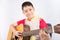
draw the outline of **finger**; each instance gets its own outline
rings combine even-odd
[[[19,36],[22,36],[22,34],[19,34]]]
[[[15,36],[19,37],[21,36],[17,35]]]
[[[15,35],[18,37],[20,37],[21,34],[18,30]]]

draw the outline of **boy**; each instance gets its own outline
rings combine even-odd
[[[34,30],[38,29],[47,28],[48,27],[44,20],[41,18],[34,16],[34,11],[35,11],[34,7],[31,2],[26,1],[26,3],[25,1],[22,5],[22,8],[23,14],[28,18],[18,21],[10,26],[10,27],[12,30],[15,36],[19,37],[21,36],[18,36],[22,34],[18,34],[21,32],[15,30],[15,28],[16,26],[21,24],[25,24],[30,26],[30,30]]]

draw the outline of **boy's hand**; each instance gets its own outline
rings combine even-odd
[[[18,37],[22,36],[22,33],[18,32],[20,31],[16,31],[15,30],[14,35]]]
[[[44,30],[40,30],[39,35],[41,40],[50,40],[50,35],[45,32]]]

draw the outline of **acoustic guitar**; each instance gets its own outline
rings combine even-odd
[[[25,25],[21,24],[17,26],[16,29],[17,31],[21,31],[19,32],[23,34],[19,37],[19,38],[15,36],[13,32],[12,33],[12,29],[9,29],[8,37],[7,40],[30,40],[30,36],[33,35],[39,35],[39,31],[40,29],[30,31],[30,26],[29,25]],[[43,30],[47,33],[52,33],[52,29],[53,28],[50,27],[42,29]]]

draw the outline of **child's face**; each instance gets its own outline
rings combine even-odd
[[[24,13],[26,17],[31,18],[34,16],[34,8],[31,6],[27,6],[23,8],[23,13]]]

